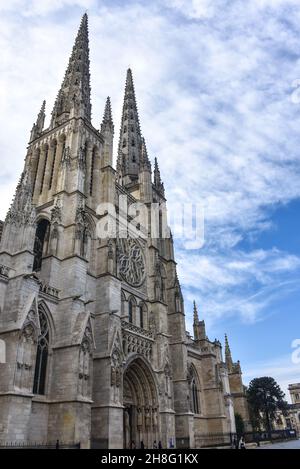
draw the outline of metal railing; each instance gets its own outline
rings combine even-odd
[[[54,442],[39,442],[21,441],[9,442],[0,440],[0,449],[80,449],[80,443],[66,443],[58,441]]]

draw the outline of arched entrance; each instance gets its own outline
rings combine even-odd
[[[124,448],[129,448],[133,446],[139,448],[142,440],[146,448],[153,448],[154,440],[158,444],[159,436],[159,417],[157,393],[155,382],[151,370],[144,360],[140,358],[136,358],[130,363],[125,371],[123,381],[123,401],[124,409],[123,440]]]

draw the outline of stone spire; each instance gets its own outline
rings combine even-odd
[[[114,130],[114,126],[112,117],[111,104],[110,97],[107,97],[104,113],[103,118],[101,125],[101,133],[103,133],[107,130],[109,130],[111,132],[115,131]]]
[[[205,322],[204,320],[200,321],[199,320],[198,312],[196,303],[194,300],[193,305],[193,316],[194,320],[193,321],[194,339],[197,341],[206,339],[206,333]]]
[[[155,156],[154,173],[154,185],[158,191],[162,193],[163,196],[164,194],[164,185],[162,181],[161,182],[161,177],[157,159]]]
[[[139,165],[141,157],[142,145],[142,140],[135,94],[131,69],[128,69],[125,87],[125,91],[121,124],[117,164],[117,172],[120,179],[125,177],[125,183],[137,180],[139,172]]]
[[[195,300],[193,302],[193,314],[194,324],[198,324],[199,320],[197,306]]]
[[[230,347],[229,344],[227,334],[225,334],[225,361],[227,366],[229,370],[232,370],[233,364]]]
[[[101,125],[101,133],[104,139],[103,162],[105,166],[112,166],[113,158],[113,148],[114,126],[112,116],[110,97],[107,97],[103,118]]]
[[[61,124],[69,118],[74,116],[83,118],[89,121],[91,120],[90,84],[89,56],[88,15],[84,14],[82,19],[64,78],[61,87],[57,96],[52,114],[51,128]]]
[[[37,117],[36,123],[34,123],[32,128],[30,138],[30,142],[31,142],[40,136],[42,132],[44,127],[45,117],[46,101],[44,100],[42,104],[41,108]]]

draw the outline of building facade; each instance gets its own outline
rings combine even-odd
[[[163,447],[197,447],[203,444],[203,435],[235,433],[234,411],[236,406],[243,412],[243,392],[240,373],[230,361],[228,352],[223,362],[221,343],[207,339],[204,321],[200,321],[194,304],[194,338],[186,333],[184,305],[176,268],[172,236],[165,236],[165,192],[157,161],[152,168],[140,127],[131,69],[127,73],[116,169],[112,166],[114,128],[109,97],[106,103],[101,127],[97,129],[91,124],[88,18],[85,14],[82,19],[65,75],[54,106],[49,127],[45,129],[45,101],[32,128],[23,171],[5,221],[1,224],[0,265],[0,338],[6,345],[6,363],[0,363],[0,440],[8,442],[49,442],[58,440],[68,443],[80,442],[82,447],[123,448],[143,441],[146,447],[151,448],[155,440],[162,442]],[[146,219],[151,218],[151,224],[137,222],[134,216],[138,207],[143,212]]]
[[[284,414],[280,411],[278,411],[274,422],[273,423],[274,428],[282,430],[285,429],[295,430],[300,438],[300,383],[292,383],[294,384],[289,384],[288,389],[290,394],[291,404],[288,404],[288,408]]]

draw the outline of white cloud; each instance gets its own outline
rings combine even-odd
[[[93,122],[99,128],[106,96],[111,95],[117,138],[126,68],[131,65],[134,73],[141,123],[151,157],[158,156],[170,207],[179,200],[204,204],[206,247],[201,253],[187,252],[178,244],[179,266],[188,300],[194,295],[202,302],[213,319],[225,314],[238,314],[245,320],[257,321],[278,292],[278,286],[298,272],[299,258],[277,250],[242,252],[237,246],[243,239],[257,236],[272,226],[269,210],[300,196],[299,175],[300,107],[290,101],[294,80],[300,77],[298,26],[300,18],[300,4],[295,1],[207,1],[131,2],[118,4],[85,0],[23,1],[0,2],[0,45],[2,57],[0,67],[1,127],[0,144],[0,218],[5,216],[21,169],[30,130],[42,100],[46,97],[48,117],[63,76],[82,10],[89,7],[90,22]]]
[[[291,357],[291,355],[286,355],[284,356],[280,356],[268,361],[264,361],[262,360],[258,362],[248,364],[243,367],[243,377],[245,384],[249,384],[250,381],[254,378],[260,377],[267,376],[273,377],[278,383],[283,391],[286,395],[285,399],[290,402],[290,397],[288,389],[288,385],[294,383],[300,383],[300,369],[299,364],[293,364]]]

